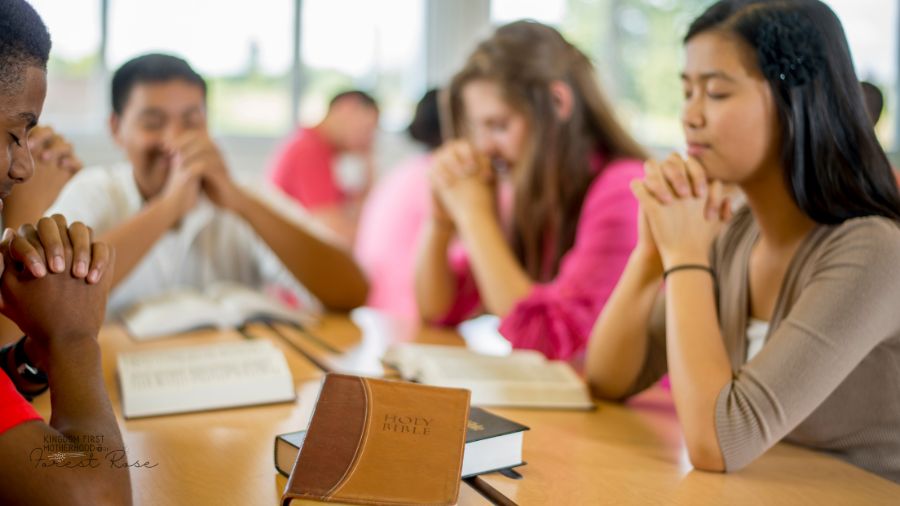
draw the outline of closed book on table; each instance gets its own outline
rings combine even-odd
[[[491,413],[479,408],[471,408],[467,425],[467,437],[462,472],[463,478],[514,467],[524,464],[522,457],[523,436],[528,427]]]
[[[329,373],[325,379],[305,438],[283,495],[283,505],[288,506],[293,498],[362,504],[407,505],[450,505],[455,503],[458,495],[469,404],[469,392],[465,390],[426,386],[396,381],[381,380]]]
[[[466,442],[461,474],[464,478],[495,471],[513,468],[523,465],[522,452],[523,434],[527,427],[479,408],[470,408],[466,434]],[[306,430],[277,435],[275,442],[274,460],[277,471],[286,476],[290,474],[306,435]]]

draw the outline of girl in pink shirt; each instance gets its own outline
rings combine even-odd
[[[569,358],[583,351],[593,324],[617,281],[637,238],[637,204],[628,187],[631,180],[641,177],[644,152],[616,121],[594,78],[594,70],[587,57],[550,27],[534,22],[517,22],[499,28],[492,37],[480,44],[448,89],[449,122],[457,137],[437,151],[430,173],[433,204],[431,215],[422,234],[416,269],[416,298],[421,315],[429,321],[453,324],[482,310],[502,318],[500,332],[517,348],[537,349],[552,358]],[[467,254],[457,257],[447,253],[454,238],[461,240]]]
[[[362,208],[353,254],[369,278],[370,288],[366,305],[405,319],[416,320],[418,316],[413,288],[413,269],[418,241],[424,225],[429,219],[431,202],[427,173],[432,163],[432,153],[442,142],[439,119],[438,90],[432,89],[425,93],[416,106],[415,115],[407,130],[410,137],[427,149],[427,153],[418,154],[395,167],[373,187]]]

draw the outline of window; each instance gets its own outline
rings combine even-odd
[[[301,34],[302,59],[304,63],[304,82],[299,121],[304,124],[313,124],[323,116],[331,97],[338,92],[356,88],[369,92],[379,101],[382,126],[389,130],[401,130],[409,122],[416,102],[425,91],[423,34],[424,18],[424,0],[394,0],[389,3],[360,0],[304,0]]]
[[[682,99],[677,77],[683,63],[682,38],[692,20],[711,4],[713,0],[570,0],[536,1],[492,0],[490,17],[495,25],[523,18],[532,18],[555,26],[573,43],[592,58],[606,93],[612,100],[620,117],[639,140],[649,147],[666,149],[683,144],[683,138],[679,118]],[[825,0],[840,18],[846,32],[859,77],[877,84],[885,95],[886,106],[878,127],[879,137],[887,149],[894,149],[896,97],[898,29],[897,1],[873,0]]]
[[[290,72],[292,61],[292,24],[293,0],[255,0],[251,3],[208,0],[157,0],[153,2],[138,0],[110,0],[108,67],[112,71],[132,57],[149,52],[167,52],[183,57],[209,81],[209,104],[211,127],[219,134],[259,136],[280,136],[290,128]]]
[[[67,134],[105,136],[110,72],[132,56],[151,51],[172,52],[186,57],[210,82],[211,125],[218,135],[280,137],[292,128],[293,8],[302,4],[301,57],[304,66],[299,115],[302,124],[319,121],[332,94],[351,87],[370,91],[381,102],[383,127],[400,131],[407,123],[417,100],[425,90],[425,7],[428,0],[394,0],[385,3],[362,0],[257,0],[251,3],[208,0],[107,0],[109,19],[105,61],[101,61],[101,0],[30,0],[50,28],[54,44],[49,67],[49,90],[43,119]],[[689,23],[713,0],[490,0],[491,22],[496,25],[528,17],[559,27],[560,31],[594,60],[602,83],[624,122],[646,145],[667,148],[683,143],[678,119],[681,99],[677,78],[683,59],[681,39]],[[877,132],[885,146],[895,150],[897,93],[898,0],[826,0],[843,22],[859,76],[880,86],[887,103]]]
[[[105,131],[106,89],[100,63],[100,0],[68,0],[64,2],[53,0],[31,0],[31,4],[41,16],[51,33],[52,43],[51,57],[48,66],[48,92],[41,121],[55,125],[61,131],[76,132],[80,134]]]
[[[879,0],[825,0],[842,22],[849,43],[857,74],[861,80],[869,81],[879,87],[885,98],[885,107],[876,129],[880,139],[887,150],[896,150],[899,146],[895,145],[896,110],[898,99],[896,94],[898,50],[898,2]]]
[[[552,25],[557,26],[563,21],[567,10],[566,0],[491,0],[490,18],[494,24],[502,24],[526,18]]]
[[[681,40],[691,20],[712,1],[672,0],[559,0],[553,2],[516,2],[512,0],[492,0],[492,22],[498,24],[522,18],[531,18],[556,26],[568,40],[577,46],[592,59],[605,92],[615,106],[620,118],[639,141],[648,146],[667,149],[683,144],[683,136],[679,120],[679,113],[682,99],[678,77],[682,60]]]

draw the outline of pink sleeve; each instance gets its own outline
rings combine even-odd
[[[310,139],[299,136],[292,140],[278,154],[270,170],[270,181],[309,209],[336,204],[343,200],[343,194],[336,182],[332,170],[330,157],[315,145]]]
[[[637,231],[638,205],[629,188],[630,181],[643,176],[642,162],[633,160],[616,161],[607,166],[592,184],[586,196],[572,249],[564,255],[557,277],[551,282],[535,286],[529,296],[519,302],[501,322],[500,332],[514,347],[542,351],[548,358],[566,359],[582,351],[586,345],[590,332],[604,305],[616,284],[636,243]]]
[[[433,323],[446,326],[453,326],[472,316],[481,303],[480,297],[474,276],[471,271],[467,255],[460,242],[454,242],[450,247],[448,253],[448,259],[450,267],[454,275],[456,286],[456,299],[446,315]]]

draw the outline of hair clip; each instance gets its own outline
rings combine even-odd
[[[760,67],[764,75],[770,80],[780,82],[789,87],[802,86],[812,81],[825,66],[821,38],[817,29],[809,19],[795,12],[776,11],[767,11],[764,15],[767,19],[761,23],[755,38]]]

